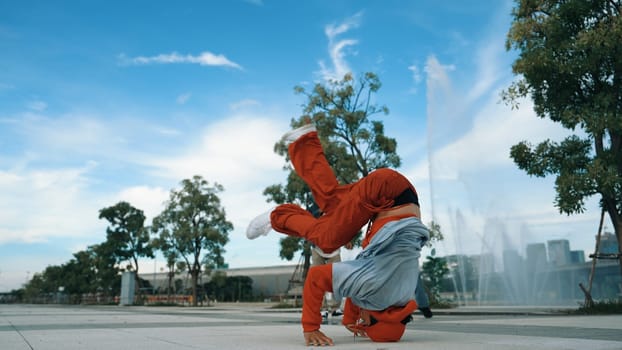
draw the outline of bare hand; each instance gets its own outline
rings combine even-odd
[[[359,328],[357,328],[355,324],[348,324],[344,326],[351,332],[354,333],[354,336],[368,337],[367,336],[365,332],[365,331]]]
[[[303,332],[304,338],[305,338],[305,342],[307,346],[323,346],[334,345],[332,339],[328,337],[322,332],[319,330],[315,330],[317,331],[307,332]]]

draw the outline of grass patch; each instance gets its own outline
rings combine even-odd
[[[292,303],[280,302],[282,303],[279,303],[270,307],[272,309],[285,309],[300,308],[302,303],[300,302],[295,304],[301,304],[297,306]]]
[[[433,309],[452,309],[457,307],[457,304],[444,300],[440,301],[439,301],[431,303],[430,307]]]
[[[606,314],[622,314],[622,300],[606,300],[602,301],[595,301],[593,307],[580,306],[577,310],[572,311],[569,313],[576,314],[599,315]]]
[[[156,303],[145,304],[145,306],[159,306],[157,307],[168,306],[172,307],[175,306],[184,306],[173,302],[154,302]]]

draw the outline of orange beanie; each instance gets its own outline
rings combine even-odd
[[[412,300],[402,307],[391,307],[382,311],[369,311],[370,315],[374,317],[377,321],[374,325],[365,328],[365,332],[370,339],[375,342],[396,342],[400,340],[405,330],[405,324],[400,323],[417,309],[416,301]]]

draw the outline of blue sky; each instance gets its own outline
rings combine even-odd
[[[397,139],[403,166],[399,169],[412,180],[421,197],[424,222],[438,221],[447,238],[436,246],[439,254],[497,252],[512,246],[523,253],[525,244],[561,238],[570,240],[571,248],[591,251],[600,213],[594,200],[589,202],[587,213],[569,217],[558,213],[554,206],[553,178],[533,179],[517,169],[509,157],[509,147],[522,140],[560,139],[568,133],[559,126],[535,117],[528,100],[516,111],[500,103],[499,93],[515,79],[510,68],[516,53],[505,51],[505,37],[510,24],[511,1],[327,1],[245,0],[215,1],[23,1],[3,2],[0,6],[0,251],[0,292],[18,288],[37,271],[69,261],[74,253],[105,240],[106,222],[98,219],[98,210],[124,200],[145,212],[148,222],[160,212],[170,190],[178,188],[180,181],[196,174],[225,186],[221,197],[229,220],[234,224],[225,258],[231,267],[288,264],[278,258],[278,233],[249,242],[243,235],[247,224],[255,216],[271,207],[261,193],[266,186],[285,181],[282,159],[273,153],[273,145],[289,127],[290,119],[300,115],[304,96],[294,94],[294,85],[308,86],[351,72],[356,76],[369,71],[378,74],[383,85],[374,101],[387,106],[391,114],[375,118],[384,122],[386,134]],[[141,271],[160,270],[162,258],[142,262]],[[354,253],[345,251],[344,258],[351,258]]]

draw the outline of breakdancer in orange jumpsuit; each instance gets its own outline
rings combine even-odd
[[[326,252],[331,252],[350,242],[363,226],[369,223],[368,231],[362,243],[363,249],[354,260],[310,267],[303,290],[302,326],[306,345],[333,345],[333,340],[320,331],[322,300],[325,292],[333,292],[336,298],[346,297],[342,324],[356,336],[366,336],[375,341],[399,341],[417,305],[414,300],[418,277],[418,260],[421,248],[429,238],[428,229],[421,223],[418,197],[414,186],[402,175],[391,169],[378,169],[353,184],[340,185],[326,159],[314,126],[309,124],[286,133],[282,140],[290,143],[288,147],[290,158],[296,172],[309,186],[316,202],[324,214],[318,218],[297,205],[291,204],[280,205],[252,220],[247,230],[248,239],[253,239],[266,234],[272,229],[285,234],[307,239]]]

